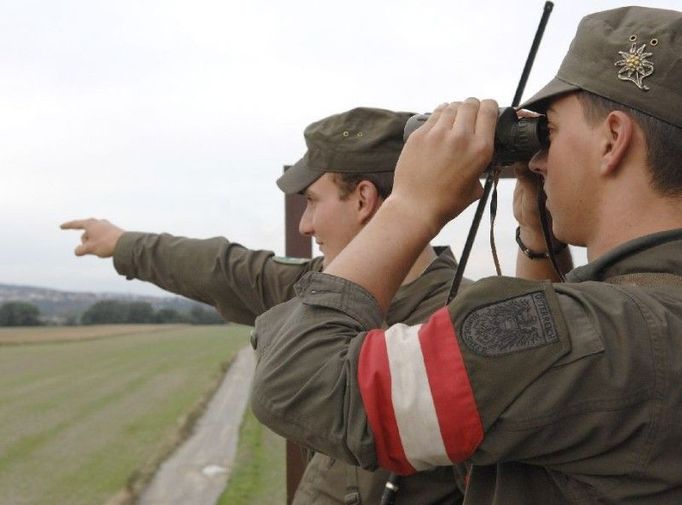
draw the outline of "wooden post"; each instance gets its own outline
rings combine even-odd
[[[285,255],[293,257],[310,258],[312,254],[312,241],[310,237],[301,235],[298,231],[298,224],[306,206],[306,201],[304,195],[297,194],[293,195],[285,195]],[[286,444],[286,471],[287,505],[291,505],[295,493],[301,479],[307,463],[307,459],[303,448],[287,439]],[[285,171],[291,166],[285,166]]]

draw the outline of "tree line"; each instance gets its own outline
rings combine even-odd
[[[179,323],[192,324],[222,324],[226,322],[211,308],[206,308],[196,305],[186,312],[182,312],[174,309],[164,308],[157,310],[148,302],[128,302],[116,300],[103,300],[95,303],[91,306],[78,317],[71,317],[66,323],[71,324],[91,325],[98,324],[175,324]],[[27,302],[11,301],[0,305],[0,326],[36,326],[43,325],[40,310],[37,306]]]

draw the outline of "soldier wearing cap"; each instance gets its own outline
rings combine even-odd
[[[524,106],[547,114],[551,144],[532,159],[529,168],[543,178],[555,238],[587,248],[589,263],[570,272],[564,284],[507,278],[481,279],[421,325],[395,325],[382,329],[382,316],[412,259],[439,229],[481,195],[480,174],[492,158],[497,103],[472,99],[439,106],[422,128],[411,135],[398,163],[394,191],[373,219],[322,273],[306,274],[298,284],[298,296],[257,319],[254,337],[259,358],[251,404],[257,416],[274,430],[325,453],[368,468],[383,467],[404,474],[459,462],[468,468],[464,504],[485,505],[608,503],[649,505],[682,504],[682,222],[682,12],[628,7],[585,16],[555,79]],[[519,263],[548,267],[539,224],[523,203],[531,190],[522,180],[516,210],[524,252]],[[321,363],[313,378],[273,373],[273,363],[290,370],[307,361]]]
[[[307,148],[306,155],[277,180],[277,185],[287,194],[303,193],[309,201],[298,228],[302,234],[314,237],[324,257],[307,260],[277,257],[270,251],[251,250],[222,238],[199,240],[160,234],[127,232],[104,220],[78,220],[62,224],[63,229],[84,229],[76,254],[113,258],[117,272],[128,277],[151,282],[162,288],[214,306],[226,320],[252,325],[258,315],[294,296],[294,284],[307,272],[322,270],[324,264],[332,260],[370,219],[391,191],[395,166],[403,145],[403,127],[411,114],[371,108],[358,108],[325,118],[308,126],[304,132]],[[295,504],[335,505],[377,503],[389,474],[382,470],[374,472],[361,469],[318,453],[312,456],[294,499]],[[445,304],[456,262],[449,248],[436,248],[426,245],[414,263],[386,316],[388,324],[399,322],[415,323]],[[445,504],[462,497],[449,468],[442,468],[417,474],[404,482],[405,493],[398,503]],[[313,374],[318,362],[299,369],[305,375]]]

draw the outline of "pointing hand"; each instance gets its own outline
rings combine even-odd
[[[76,256],[95,255],[101,258],[107,258],[113,256],[114,250],[119,238],[125,231],[107,220],[90,218],[91,219],[74,220],[66,222],[60,225],[60,228],[66,230],[83,230],[81,237],[81,244],[75,248],[75,252]]]

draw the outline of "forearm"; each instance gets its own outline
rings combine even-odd
[[[425,220],[419,210],[410,207],[400,200],[390,196],[368,224],[334,260],[324,272],[353,282],[363,287],[374,296],[385,313],[393,297],[407,273],[421,252],[438,231],[438,227]]]
[[[228,320],[252,325],[256,316],[272,306],[293,296],[293,284],[305,270],[306,266],[272,265],[273,252],[267,251],[253,251],[221,238],[216,238],[201,240],[154,234],[126,233],[120,239],[114,254],[114,264],[118,272],[126,277],[151,282],[164,289],[214,306]]]

